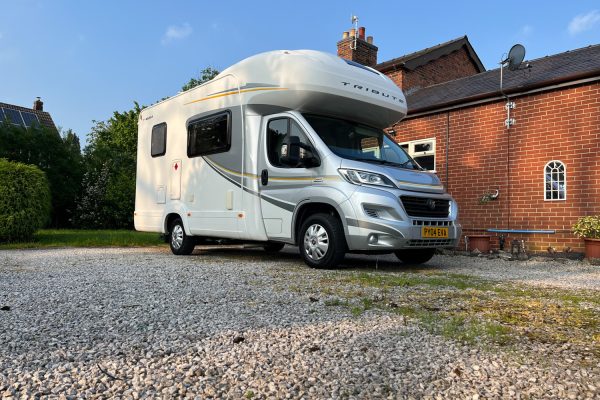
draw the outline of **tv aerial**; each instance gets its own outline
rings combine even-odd
[[[504,93],[503,88],[503,70],[506,65],[510,71],[515,71],[519,69],[525,57],[525,47],[520,44],[515,44],[510,49],[507,57],[500,61],[500,91],[502,95],[506,98],[507,102],[505,106],[507,113],[507,117],[505,121],[505,125],[507,129],[511,129],[509,128],[516,123],[515,119],[511,117],[511,110],[515,108],[515,103],[510,101],[509,97]]]
[[[351,23],[354,24],[354,32],[355,32],[353,41],[350,45],[352,50],[356,50],[357,46],[358,28],[358,22],[359,20],[357,15],[351,14]]]

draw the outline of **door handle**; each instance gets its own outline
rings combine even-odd
[[[268,171],[267,169],[263,169],[261,173],[261,183],[264,187],[265,186],[268,184]]]

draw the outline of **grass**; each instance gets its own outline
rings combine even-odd
[[[400,273],[360,272],[321,278],[320,286],[328,294],[332,285],[336,285],[335,293],[338,299],[330,304],[346,307],[352,315],[357,316],[370,309],[375,309],[400,314],[417,323],[428,332],[448,338],[471,344],[475,343],[509,345],[524,341],[555,344],[569,343],[584,352],[592,353],[600,358],[600,296],[597,291],[539,288],[518,284],[491,281],[466,275],[416,271]],[[384,300],[376,301],[366,294],[370,290],[382,294]]]
[[[34,236],[33,240],[29,242],[19,243],[10,243],[0,244],[0,249],[16,249],[39,248],[64,247],[119,247],[150,246],[165,245],[157,233],[138,232],[127,230],[74,230],[70,229],[54,230],[39,230]]]

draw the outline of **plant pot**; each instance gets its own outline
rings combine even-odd
[[[590,259],[600,259],[600,239],[584,238],[585,246],[585,258]]]
[[[469,235],[468,238],[468,247],[469,251],[478,250],[482,253],[489,253],[490,249],[490,241],[491,237],[487,235]]]

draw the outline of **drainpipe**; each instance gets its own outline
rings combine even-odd
[[[510,129],[510,125],[507,129],[507,186],[507,229],[511,229],[510,219],[511,213],[511,187],[510,170],[511,172],[510,163],[510,152],[511,154],[510,142],[511,134]]]
[[[446,184],[446,191],[449,191],[449,172],[448,168],[449,164],[449,146],[450,124],[450,112],[447,112],[446,136],[446,147],[445,162]]]

